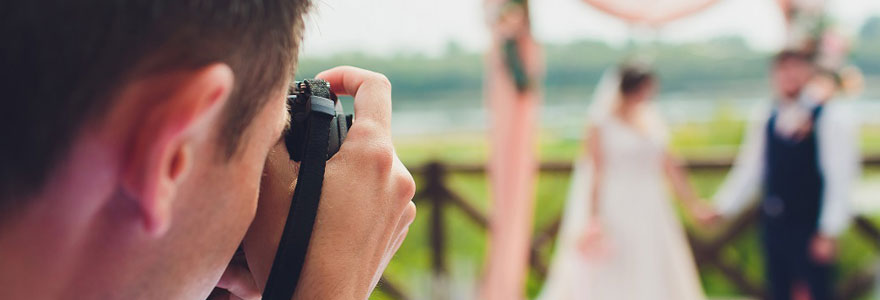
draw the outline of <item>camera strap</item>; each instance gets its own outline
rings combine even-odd
[[[330,141],[331,122],[336,114],[332,100],[312,95],[310,111],[305,123],[307,127],[305,131],[307,136],[304,142],[298,177],[284,229],[263,295],[262,300],[290,300],[295,292],[302,271],[319,205]]]

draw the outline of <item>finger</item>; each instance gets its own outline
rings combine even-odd
[[[391,235],[385,246],[387,256],[393,256],[399,247],[398,240],[403,239],[406,235],[410,226],[414,220],[416,212],[416,208],[414,203],[411,200],[400,214],[400,216],[397,220],[393,231],[390,231]]]
[[[408,233],[410,226],[414,220],[416,212],[416,206],[411,200],[398,220],[396,227],[392,234],[391,238],[386,246],[386,256],[389,261],[399,249]]]
[[[383,248],[384,252],[382,253],[380,262],[379,263],[379,275],[381,275],[381,271],[387,266],[393,256],[399,248],[408,232],[410,226],[414,220],[416,211],[415,204],[410,200],[401,212],[395,212],[394,215],[399,215],[399,216],[392,227],[387,227],[394,230],[386,232],[389,234],[385,239],[385,244]]]
[[[404,228],[404,230],[398,233],[392,243],[388,253],[387,257],[383,263],[382,269],[385,269],[398,250],[400,249],[405,239],[408,234],[409,228]]]
[[[381,278],[381,277],[394,255],[399,249],[402,244],[404,239],[408,232],[408,228],[405,231],[399,234],[396,240],[392,240],[391,248],[390,248],[385,252],[375,273],[371,282],[370,288],[373,288],[377,285]]]
[[[391,113],[391,86],[389,80],[384,75],[374,72],[350,66],[341,66],[320,73],[315,77],[325,80],[330,83],[332,89],[335,93],[340,94],[350,95],[354,97],[354,112],[358,120],[371,120],[376,122],[385,129],[390,129]]]
[[[398,221],[397,228],[396,226],[395,232],[402,232],[407,231],[413,222],[415,218],[417,209],[414,202],[410,201],[405,208]]]
[[[230,264],[218,282],[217,287],[225,289],[233,296],[249,300],[261,299],[261,292],[257,287],[253,278],[253,277],[248,269],[242,265],[236,264]]]
[[[409,229],[408,227],[399,233],[398,237],[393,246],[392,251],[391,253],[395,253],[400,249],[408,234]]]

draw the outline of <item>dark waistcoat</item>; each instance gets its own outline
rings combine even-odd
[[[774,129],[778,117],[775,111],[771,117],[766,128],[765,168],[763,173],[764,187],[764,195],[762,203],[762,217],[778,222],[785,227],[796,227],[804,230],[815,231],[817,226],[822,204],[822,194],[824,187],[824,181],[819,162],[819,154],[818,139],[815,128],[822,111],[823,106],[818,106],[812,111],[813,128],[804,139],[796,141],[777,135]]]

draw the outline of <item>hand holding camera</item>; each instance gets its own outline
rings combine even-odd
[[[321,73],[317,77],[328,82],[336,94],[353,95],[356,118],[338,152],[327,162],[320,203],[300,281],[288,283],[298,286],[294,299],[350,298],[361,299],[367,298],[379,279],[385,267],[400,246],[415,215],[415,205],[411,202],[415,189],[412,177],[394,153],[390,133],[391,107],[391,85],[383,75],[352,67],[339,67]],[[258,286],[262,287],[266,284],[290,205],[290,200],[294,190],[298,166],[290,161],[284,143],[279,143],[268,157],[257,215],[244,241],[248,263]]]

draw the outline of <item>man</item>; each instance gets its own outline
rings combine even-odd
[[[816,93],[805,93],[807,85],[816,74],[810,56],[799,52],[785,51],[776,56],[772,69],[772,79],[776,95],[772,110],[758,116],[748,132],[736,163],[727,180],[715,198],[722,215],[730,217],[740,212],[761,186],[760,216],[769,296],[773,299],[790,299],[795,287],[805,283],[813,299],[831,299],[830,270],[834,255],[835,239],[847,226],[849,219],[849,200],[852,184],[858,174],[859,165],[856,130],[850,116],[838,105],[823,103]]]
[[[0,7],[0,31],[4,40],[0,50],[3,104],[0,110],[0,167],[0,299],[205,299],[217,284],[239,297],[252,298],[260,296],[245,268],[226,268],[254,218],[264,164],[271,148],[278,143],[287,122],[285,95],[293,73],[303,27],[303,16],[309,5],[307,0],[219,1],[177,0],[88,1],[5,1]],[[357,118],[341,150],[328,163],[322,200],[297,299],[366,299],[414,217],[412,178],[396,157],[390,141],[390,85],[383,75],[343,66],[320,74],[339,93],[354,95]]]

